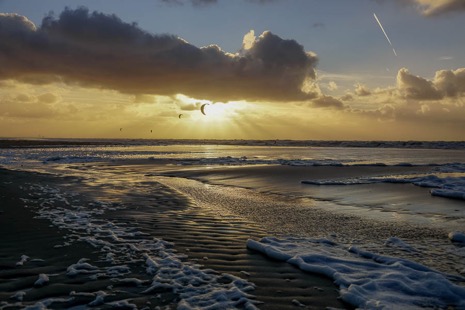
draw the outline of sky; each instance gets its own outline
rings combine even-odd
[[[465,140],[465,35],[465,0],[140,0],[136,1],[106,0],[71,1],[67,0],[0,0],[0,137],[190,139],[299,139],[322,140]]]

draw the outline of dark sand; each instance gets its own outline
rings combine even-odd
[[[305,273],[285,263],[273,261],[259,254],[246,249],[245,243],[248,238],[258,239],[268,233],[261,224],[235,214],[225,214],[215,209],[215,205],[199,204],[193,199],[162,185],[154,180],[141,180],[119,186],[104,182],[88,184],[75,178],[64,178],[21,172],[15,172],[1,169],[0,174],[0,250],[0,306],[6,303],[21,308],[47,298],[58,298],[69,299],[71,292],[89,292],[104,291],[112,295],[104,301],[128,300],[139,307],[147,306],[153,308],[158,305],[176,308],[177,296],[168,292],[153,294],[140,294],[150,282],[150,276],[144,273],[144,262],[131,263],[132,273],[126,276],[147,280],[140,287],[115,283],[109,276],[92,280],[88,275],[66,276],[67,267],[82,258],[88,258],[90,263],[102,268],[107,268],[109,263],[102,260],[103,253],[100,248],[91,246],[83,241],[73,241],[69,246],[55,247],[71,239],[69,231],[52,226],[49,220],[36,218],[38,205],[43,199],[38,192],[30,192],[29,184],[39,184],[60,188],[65,192],[79,193],[74,199],[82,204],[104,199],[124,205],[125,209],[106,213],[103,220],[132,225],[156,238],[174,242],[176,251],[189,255],[184,260],[201,263],[205,268],[212,268],[221,273],[233,274],[254,283],[257,288],[250,293],[263,304],[257,304],[260,309],[292,309],[296,307],[293,299],[306,305],[305,309],[321,309],[326,307],[349,308],[337,299],[336,287],[327,279]],[[87,304],[96,298],[94,293],[88,296],[80,295],[71,300],[53,304],[52,308],[66,308]],[[36,288],[34,283],[42,273],[49,275],[50,283]],[[10,298],[18,291],[26,292],[23,302]],[[23,254],[31,258],[21,266],[16,265]],[[27,198],[30,202],[25,202],[20,198]]]
[[[16,307],[21,308],[25,305],[35,303],[35,301],[58,296],[69,297],[70,292],[91,289],[102,289],[109,285],[110,281],[97,281],[90,287],[84,288],[80,285],[84,280],[78,277],[74,278],[69,278],[64,275],[68,266],[76,262],[82,257],[97,260],[96,250],[86,243],[78,242],[67,248],[56,248],[55,245],[64,243],[66,232],[52,226],[49,220],[34,218],[38,215],[20,199],[25,198],[39,201],[40,197],[25,190],[25,184],[29,183],[59,185],[63,180],[33,173],[17,172],[0,169],[0,250],[0,306],[4,301],[14,305],[18,300],[12,297],[16,291],[22,291],[27,292],[23,299],[24,305],[17,303]],[[33,286],[40,274],[56,275],[49,285],[41,286]],[[17,265],[22,255],[26,255],[30,258],[21,265]],[[65,307],[77,305],[73,302],[61,304]]]
[[[19,172],[0,169],[0,250],[0,308],[11,309],[21,309],[27,306],[34,306],[38,309],[42,307],[53,309],[65,309],[79,306],[88,305],[95,300],[100,291],[110,295],[104,298],[106,303],[128,299],[137,306],[142,307],[148,304],[155,306],[172,305],[173,297],[168,294],[163,295],[164,299],[140,294],[141,289],[133,285],[116,282],[109,276],[102,275],[97,278],[91,278],[96,273],[82,274],[71,276],[67,274],[68,267],[84,258],[101,272],[112,266],[102,259],[102,253],[100,249],[85,242],[76,240],[71,231],[53,225],[48,219],[37,218],[39,205],[53,196],[28,189],[30,185],[50,186],[55,188],[75,186],[79,182],[74,178],[63,178],[35,173]],[[46,274],[49,278],[49,282],[44,285],[35,285],[41,274]],[[143,269],[142,265],[139,269],[133,267],[133,272],[126,277],[139,276]],[[68,207],[56,199],[53,207]],[[81,204],[92,202],[85,197],[79,197]],[[28,258],[23,264],[19,263],[23,255],[27,254]],[[19,292],[25,294],[21,299],[14,295]],[[108,309],[113,307],[100,305],[100,309]],[[56,301],[48,306],[51,299]],[[147,284],[151,278],[146,276]],[[63,246],[67,241],[69,245]],[[25,203],[24,199],[30,200]]]

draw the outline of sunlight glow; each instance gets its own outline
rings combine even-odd
[[[204,109],[206,116],[213,117],[217,119],[221,119],[228,118],[228,113],[230,113],[232,109],[230,108],[232,107],[228,107],[228,104],[218,103],[214,103],[216,104],[207,104]]]

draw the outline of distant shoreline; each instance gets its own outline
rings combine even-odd
[[[260,146],[305,147],[337,147],[360,148],[394,148],[417,149],[465,149],[465,141],[355,141],[333,140],[264,140],[212,139],[83,139],[71,138],[67,139],[61,138],[42,138],[38,139],[30,138],[0,138],[0,148],[34,148],[53,147],[84,146],[116,146],[149,145],[159,146],[168,145],[216,145],[239,146]]]

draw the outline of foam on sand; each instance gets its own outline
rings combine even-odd
[[[91,281],[99,279],[112,279],[126,283],[136,283],[141,294],[171,292],[177,296],[178,309],[191,309],[206,308],[225,309],[239,307],[255,309],[255,302],[249,293],[255,289],[254,284],[229,274],[220,274],[214,270],[202,268],[198,264],[188,261],[186,256],[176,252],[172,243],[152,237],[140,231],[129,223],[115,222],[103,220],[100,216],[109,211],[125,207],[98,201],[84,205],[76,205],[72,193],[65,193],[56,188],[34,184],[29,186],[29,190],[41,199],[24,199],[23,201],[38,214],[37,218],[48,219],[53,225],[70,232],[68,242],[85,241],[101,252],[105,263],[96,264],[83,257],[77,262],[68,266],[66,273],[67,277],[85,276]],[[136,308],[129,300],[107,301],[107,297],[112,295],[110,288],[109,292],[101,290],[94,293],[94,299],[87,305],[92,306],[106,305],[113,307]],[[37,302],[33,307],[39,309],[55,302],[65,302],[70,299],[48,299]],[[134,276],[133,269],[140,269],[141,265],[146,267],[146,274],[138,274],[139,278],[124,278],[131,272]],[[47,274],[40,274],[34,286],[38,287],[49,283]],[[18,263],[22,264],[30,258],[24,255]],[[19,292],[14,299],[21,300]],[[71,300],[79,295],[71,294]],[[147,281],[148,276],[152,281]]]
[[[450,232],[448,235],[449,239],[453,242],[455,242],[465,244],[465,233],[457,231],[453,231],[455,232]]]
[[[361,178],[332,179],[318,180],[305,180],[301,181],[302,184],[319,185],[356,185],[382,183],[410,183],[417,186],[431,188],[430,193],[434,196],[438,196],[447,198],[460,199],[465,200],[465,176],[463,176],[463,167],[461,166],[459,172],[448,172],[452,174],[458,174],[458,176],[448,176],[442,177],[434,174],[422,176],[387,176],[383,177]],[[440,175],[444,173],[438,172]]]
[[[20,259],[16,264],[16,266],[23,266],[25,262],[26,263],[30,258],[30,257],[26,255],[22,255]]]
[[[35,281],[34,286],[37,287],[45,285],[49,283],[49,277],[45,274],[40,274],[37,280]]]
[[[279,239],[267,237],[257,241],[248,239],[247,248],[260,252],[274,259],[285,261],[307,272],[316,273],[329,277],[339,286],[341,297],[344,301],[358,308],[371,309],[410,309],[454,307],[458,309],[465,309],[465,287],[459,286],[450,281],[454,280],[462,282],[465,278],[444,274],[412,261],[404,259],[384,256],[364,251],[354,247],[346,247],[325,239],[317,239],[291,238]]]

